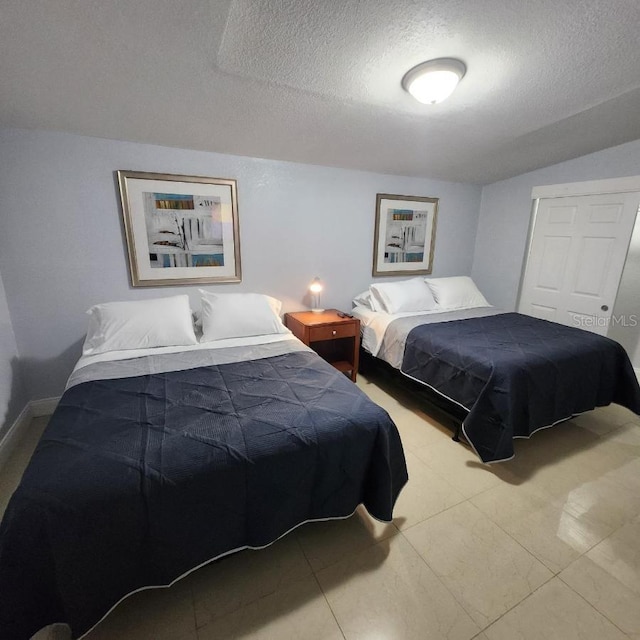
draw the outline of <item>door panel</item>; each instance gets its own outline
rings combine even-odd
[[[604,238],[584,237],[580,244],[577,263],[577,268],[574,276],[575,284],[569,294],[603,297],[605,292],[606,275],[610,266],[613,251],[615,247],[616,238]]]
[[[573,224],[577,210],[577,207],[573,206],[550,206],[548,220],[549,224]]]
[[[576,326],[606,335],[640,199],[640,192],[543,199],[539,201],[518,307],[519,312],[572,326]]]
[[[624,208],[619,204],[613,204],[604,205],[591,205],[590,208],[589,221],[592,223],[606,223],[617,224],[620,220]]]
[[[531,307],[534,312],[529,315],[533,315],[536,317],[547,320],[554,321],[556,320],[556,309],[552,307],[549,307],[537,304],[532,304]]]
[[[548,236],[542,250],[543,251],[540,262],[540,269],[537,281],[536,286],[542,289],[547,289],[557,291],[561,289],[566,267],[567,258],[571,242],[571,237],[560,237]]]

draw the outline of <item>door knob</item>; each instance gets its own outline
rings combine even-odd
[[[601,310],[607,312],[609,308],[608,305],[602,305],[601,308]]]

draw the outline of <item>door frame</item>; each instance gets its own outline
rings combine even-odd
[[[516,310],[519,308],[526,269],[529,261],[540,200],[567,197],[596,195],[612,193],[640,192],[640,176],[630,176],[617,178],[539,186],[533,187],[531,195],[532,203],[528,230],[516,300]]]

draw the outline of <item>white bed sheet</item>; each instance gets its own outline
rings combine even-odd
[[[430,316],[447,315],[447,319],[451,320],[455,319],[455,312],[464,312],[475,308],[479,309],[479,315],[482,315],[481,310],[494,307],[491,304],[486,307],[476,307],[472,306],[453,310],[440,308],[430,311],[407,312],[394,314],[373,311],[367,308],[357,305],[351,311],[352,315],[360,320],[361,324],[361,341],[362,347],[374,356],[378,354],[384,335],[390,323],[398,319],[415,316]],[[464,313],[465,317],[469,315]]]
[[[100,362],[130,359],[153,355],[176,353],[187,351],[192,351],[243,346],[251,346],[289,340],[298,341],[298,339],[290,332],[286,334],[271,334],[238,338],[234,338],[205,342],[198,342],[198,344],[190,345],[161,347],[114,351],[94,355],[82,356],[75,366],[73,372],[88,365]]]

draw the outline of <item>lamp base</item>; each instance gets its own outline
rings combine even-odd
[[[321,313],[325,311],[325,309],[318,308],[314,308],[310,310],[315,313]]]

